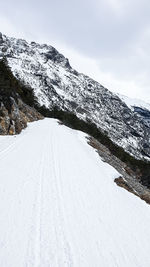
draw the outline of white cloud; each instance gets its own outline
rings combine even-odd
[[[124,4],[125,2],[118,0],[107,0],[107,2],[108,4],[115,13],[117,16],[121,16],[123,13],[124,8]]]
[[[0,22],[2,33],[9,35],[19,35],[19,33],[17,29],[13,24],[12,26],[12,23],[8,18],[1,15],[0,18]]]

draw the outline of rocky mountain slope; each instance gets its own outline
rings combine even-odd
[[[0,109],[0,135],[5,135],[9,134],[12,135],[20,133],[22,129],[26,128],[28,122],[32,122],[43,118],[37,111],[24,103],[22,101],[19,97],[18,99],[18,103],[13,99],[15,98],[10,98],[11,106],[11,110],[9,111],[5,106],[4,102],[2,101],[1,100]]]
[[[53,47],[45,44],[41,45],[34,42],[28,43],[24,40],[20,39],[10,38],[1,34],[0,37],[0,57],[7,57],[8,63],[15,76],[23,83],[32,87],[40,105],[52,110],[55,106],[59,109],[69,111],[77,115],[82,120],[94,123],[100,131],[107,135],[113,142],[138,159],[150,159],[150,147],[149,143],[150,137],[150,129],[144,124],[142,119],[134,112],[116,95],[105,88],[97,82],[88,77],[83,74],[79,73],[71,67],[68,60]]]
[[[11,135],[19,133],[27,126],[27,122],[31,122],[43,118],[40,113],[38,113],[36,109],[32,106],[32,102],[34,99],[32,92],[29,88],[22,86],[18,81],[12,74],[5,60],[1,60],[3,61],[0,61],[0,135],[5,135],[9,134]]]
[[[149,127],[150,127],[150,104],[147,103],[143,101],[142,100],[129,98],[126,96],[118,94],[118,95],[127,105],[134,113],[138,114],[143,121],[146,126]]]

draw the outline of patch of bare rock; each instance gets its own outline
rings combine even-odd
[[[0,103],[0,135],[11,135],[18,134],[20,133],[22,129],[26,128],[28,122],[32,122],[41,119],[43,119],[43,116],[39,113],[32,107],[31,107],[26,104],[19,98],[16,103],[15,98],[11,97],[11,108],[7,108],[6,105],[5,106],[2,100]]]

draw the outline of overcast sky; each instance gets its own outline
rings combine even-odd
[[[6,0],[1,2],[0,13],[0,20],[1,32],[10,36],[25,38],[30,41],[33,40],[42,43],[48,43],[54,46],[69,59],[72,66],[78,70],[92,77],[113,91],[136,98],[142,99],[150,103],[150,9],[150,0],[52,0],[28,0],[24,1],[18,0]]]

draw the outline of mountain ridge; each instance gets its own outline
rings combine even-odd
[[[150,155],[150,148],[149,144],[150,134],[150,129],[146,127],[141,118],[130,109],[128,107],[117,95],[111,92],[100,84],[87,76],[78,72],[71,67],[68,60],[53,47],[45,44],[41,45],[34,42],[29,43],[22,39],[10,38],[1,34],[0,37],[0,57],[6,57],[9,65],[14,75],[22,82],[26,85],[32,87],[40,105],[40,106],[44,106],[50,110],[56,107],[61,110],[72,112],[79,118],[85,121],[89,121],[95,124],[101,132],[105,133],[113,142],[123,148],[124,150],[138,159],[149,159]]]

